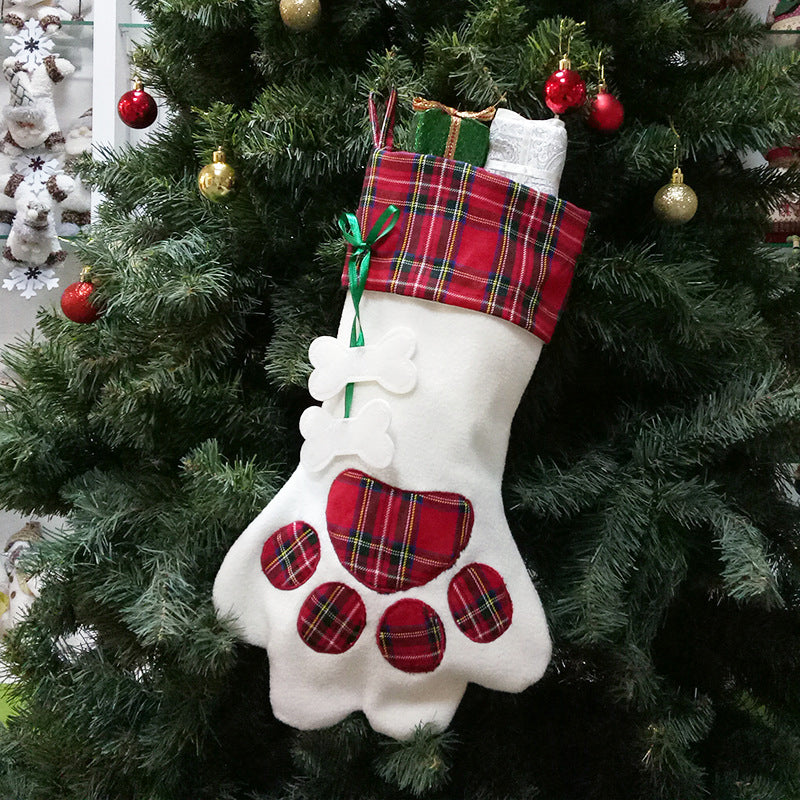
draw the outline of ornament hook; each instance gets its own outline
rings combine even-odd
[[[604,91],[606,89],[605,72],[605,66],[602,57],[603,53],[603,49],[601,49],[598,54],[598,69],[600,78],[599,83],[599,87],[600,91]]]
[[[670,116],[669,121],[670,128],[675,137],[675,140],[673,144],[673,169],[679,169],[679,163],[678,146],[680,143],[680,135],[676,129],[673,122],[672,118]]]

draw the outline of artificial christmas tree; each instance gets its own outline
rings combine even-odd
[[[762,25],[739,10],[712,11],[682,0],[587,2],[326,0],[310,30],[289,29],[275,0],[136,0],[153,25],[136,66],[171,112],[149,145],[83,164],[82,172],[107,198],[79,256],[91,266],[100,318],[86,326],[43,312],[36,338],[21,341],[3,356],[14,377],[0,422],[0,499],[9,509],[66,518],[26,555],[23,569],[40,576],[40,595],[3,644],[18,708],[0,739],[0,794],[24,798],[431,798],[762,799],[800,796],[800,619],[797,560],[799,510],[788,487],[798,454],[800,293],[796,268],[762,243],[770,211],[800,191],[800,175],[742,166],[743,150],[767,152],[800,132],[796,59],[790,49],[766,49]],[[510,127],[490,144],[487,162],[545,206],[554,196],[593,215],[569,293],[556,304],[546,346],[509,320],[421,296],[364,288],[364,344],[416,365],[413,388],[397,394],[379,381],[352,390],[353,420],[373,398],[409,412],[389,434],[408,469],[383,475],[333,454],[330,484],[293,495],[290,476],[305,447],[309,345],[317,372],[310,384],[335,422],[346,418],[341,382],[354,379],[329,365],[349,355],[350,304],[339,337],[332,344],[345,294],[339,282],[347,249],[336,221],[356,208],[372,145],[366,103],[371,91],[385,102],[398,90],[396,150],[413,150],[411,101],[418,95],[461,110],[500,105],[494,121]],[[368,587],[370,567],[342,567],[343,515],[365,475],[381,482],[380,503],[434,507],[459,495],[473,503],[472,538],[431,582],[384,593]],[[583,107],[554,120],[542,93],[569,40],[572,65],[593,93],[600,56],[626,121],[612,136],[587,126]],[[211,590],[227,554],[261,510],[269,518],[246,560],[248,572],[219,595],[256,597],[252,621],[235,603],[215,610]],[[696,216],[677,228],[654,216],[652,198],[677,161],[699,199]],[[405,688],[438,674],[467,689],[451,721],[419,712]],[[335,581],[357,625],[334,640],[340,653],[314,650],[326,635],[313,621],[314,604]],[[239,188],[224,204],[210,203],[198,192],[197,174],[222,142]],[[423,622],[445,645],[422,653],[430,672],[402,671],[421,652],[379,637],[398,623]],[[516,695],[546,664],[545,635],[503,658],[504,642],[534,617],[548,628],[554,653],[541,680]],[[269,705],[276,685],[287,708],[305,683],[313,686],[301,720]],[[409,193],[405,180],[389,186],[420,214],[432,195]],[[569,142],[564,163],[554,150],[529,147],[529,136]],[[514,301],[521,284],[487,285],[486,297]],[[541,169],[514,168],[508,153],[536,153]],[[344,225],[352,242],[368,238],[374,219]],[[377,694],[376,709],[349,700],[364,685]],[[497,615],[490,621],[471,601],[491,593]],[[334,678],[306,666],[321,659],[342,664]],[[417,261],[401,257],[385,279],[402,278]],[[406,223],[400,218],[381,243],[395,247]],[[480,169],[450,159],[449,172],[469,176]],[[494,653],[481,662],[449,657],[462,651]],[[383,373],[376,377],[402,389],[412,378]],[[260,646],[238,643],[244,619]],[[432,388],[432,417],[414,399]],[[520,678],[482,681],[498,667]],[[302,731],[357,709],[331,728]],[[443,204],[442,217],[459,218],[459,204]],[[487,268],[503,259],[503,248],[485,258]],[[425,261],[431,277],[447,265]],[[370,645],[363,664],[349,657]]]

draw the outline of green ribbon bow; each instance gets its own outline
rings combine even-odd
[[[350,347],[364,347],[364,337],[360,317],[360,303],[367,280],[372,246],[380,239],[389,233],[399,218],[399,210],[393,205],[389,205],[372,227],[365,238],[362,235],[356,215],[345,211],[339,219],[338,224],[344,238],[351,248],[347,267],[349,287],[354,307],[354,317],[351,330]],[[345,403],[344,415],[347,419],[350,415],[354,387],[353,383],[348,383],[345,390]]]

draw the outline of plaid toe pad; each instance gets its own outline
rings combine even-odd
[[[377,633],[378,646],[384,658],[394,667],[404,672],[413,673],[431,672],[439,666],[443,657],[445,648],[445,633],[443,625],[435,610],[420,600],[412,599],[403,599],[390,606],[383,615]]]
[[[261,559],[262,570],[272,585],[281,590],[291,590],[300,586],[308,580],[316,570],[320,557],[319,537],[313,527],[302,521],[296,521],[281,528],[267,539],[262,548]]]
[[[343,472],[334,480],[329,493],[327,508],[327,522],[330,538],[340,562],[358,581],[376,592],[388,594],[424,585],[452,566],[469,541],[474,517],[471,502],[460,494],[440,492],[417,492],[400,489],[381,482],[360,471],[351,469]]]
[[[302,640],[312,649],[319,653],[339,654],[344,652],[354,645],[360,636],[366,623],[366,612],[364,604],[357,592],[344,584],[330,581],[318,587],[307,597],[302,606],[297,619],[297,630]]]
[[[511,625],[513,613],[513,605],[505,583],[497,571],[485,564],[473,563],[463,568],[452,580],[448,589],[448,600],[451,612],[458,627],[467,637],[476,642],[483,643],[491,642],[500,637]]]

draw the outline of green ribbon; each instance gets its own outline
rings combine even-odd
[[[354,317],[351,330],[350,347],[364,347],[364,336],[360,318],[360,303],[367,280],[372,246],[380,239],[389,233],[399,218],[399,210],[393,205],[389,205],[369,231],[366,238],[362,237],[358,220],[355,214],[345,211],[339,219],[338,224],[344,238],[351,248],[347,266],[349,287],[354,307]],[[348,383],[345,390],[345,399],[344,418],[350,417],[354,387],[353,383]]]

